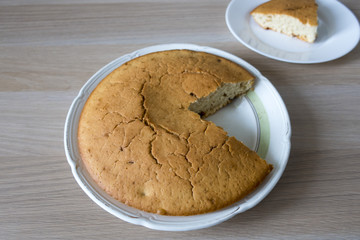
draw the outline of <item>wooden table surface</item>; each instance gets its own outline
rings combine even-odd
[[[270,59],[253,52],[235,40],[227,28],[224,16],[229,1],[209,0],[194,1],[146,0],[127,1],[123,0],[68,0],[56,1],[34,0],[1,0],[0,8],[0,239],[204,239],[360,239],[360,46],[342,58],[326,63],[306,65],[286,63]],[[274,190],[256,207],[214,227],[188,232],[161,232],[124,222],[101,209],[81,190],[72,175],[64,153],[63,136],[65,118],[71,103],[84,83],[100,68],[117,57],[141,48],[162,43],[191,43],[219,48],[236,55],[253,65],[272,82],[281,95],[288,109],[292,125],[292,148],[287,168]],[[360,2],[355,0],[340,0],[360,18]]]

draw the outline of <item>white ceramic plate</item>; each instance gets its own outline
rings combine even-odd
[[[159,230],[176,231],[182,231],[198,229],[213,226],[253,207],[263,199],[273,188],[278,181],[286,166],[290,150],[290,140],[291,130],[289,117],[285,106],[279,94],[270,82],[255,68],[241,59],[226,52],[213,48],[187,44],[167,44],[148,47],[123,56],[106,65],[87,81],[73,102],[68,113],[65,125],[64,136],[65,152],[73,174],[77,182],[87,195],[101,207],[110,213],[128,222]],[[273,170],[255,191],[243,199],[230,206],[215,212],[192,216],[165,216],[144,212],[127,206],[113,199],[98,187],[90,177],[83,165],[77,147],[77,133],[79,118],[83,107],[87,99],[99,82],[115,69],[124,63],[139,56],[154,52],[172,49],[186,49],[211,53],[228,59],[244,67],[256,77],[255,89],[242,99],[238,99],[212,116],[208,118],[224,128],[232,135],[243,141],[274,166]]]
[[[316,0],[318,7],[318,37],[313,44],[269,30],[262,29],[253,19],[250,14],[254,8],[269,0],[232,0],[228,6],[226,13],[226,22],[229,29],[236,39],[252,50],[267,57],[282,61],[296,63],[317,63],[324,62],[336,59],[350,52],[359,42],[360,34],[359,22],[352,12],[340,2],[336,0]]]

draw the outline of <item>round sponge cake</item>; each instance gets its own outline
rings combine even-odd
[[[201,118],[210,114],[228,103],[231,99],[247,92],[254,85],[254,77],[242,67],[226,59],[208,53],[185,50],[171,50],[148,54],[134,59],[122,65],[102,80],[89,97],[83,109],[79,122],[78,141],[81,158],[87,170],[98,185],[114,198],[130,206],[144,211],[166,215],[194,215],[214,211],[238,201],[256,188],[271,170],[272,166],[235,138],[230,136],[220,127]]]

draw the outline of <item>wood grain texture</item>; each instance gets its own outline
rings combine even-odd
[[[0,0],[0,195],[0,239],[234,239],[360,239],[360,46],[356,47],[352,52],[341,58],[327,63],[307,65],[285,63],[266,58],[249,50],[235,40],[227,29],[224,18],[226,8],[229,1],[201,1],[139,0],[135,1],[95,0],[74,1],[16,0]],[[112,60],[124,54],[146,46],[175,42],[184,42],[215,47],[237,55],[256,67],[272,82],[282,96],[290,114],[293,130],[291,155],[285,173],[273,191],[258,206],[219,225],[206,229],[187,232],[160,232],[123,222],[100,208],[85,195],[73,178],[65,157],[63,145],[63,131],[66,114],[72,101],[83,84],[99,69]],[[360,14],[360,1],[344,0],[344,4],[351,9],[358,18]]]

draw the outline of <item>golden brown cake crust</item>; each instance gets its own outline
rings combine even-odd
[[[254,152],[232,137],[228,137],[226,132],[212,123],[201,119],[199,115],[188,110],[189,104],[199,98],[207,95],[224,83],[244,81],[253,81],[253,76],[243,68],[228,60],[210,54],[185,50],[172,50],[145,55],[124,64],[107,76],[94,90],[85,104],[79,123],[78,138],[80,154],[86,168],[94,180],[110,195],[121,202],[144,211],[168,215],[190,215],[204,213],[219,209],[237,201],[255,189],[271,170],[270,166]]]
[[[318,26],[317,17],[317,12],[318,6],[314,0],[272,0],[261,5],[254,9],[251,13],[270,14],[283,14],[291,16],[297,18],[304,24],[309,24],[314,26]]]

